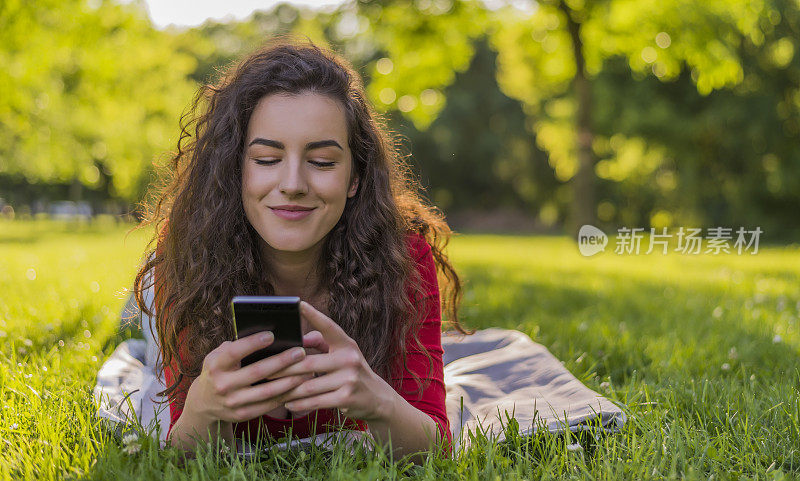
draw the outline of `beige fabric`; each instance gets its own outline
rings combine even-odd
[[[472,335],[444,334],[442,340],[444,355],[444,380],[447,390],[447,411],[454,442],[458,445],[468,442],[467,431],[480,430],[500,441],[504,439],[503,426],[510,415],[519,423],[521,435],[529,435],[540,429],[557,432],[567,429],[574,431],[590,428],[590,423],[599,423],[607,431],[615,431],[623,426],[626,416],[622,408],[588,388],[576,378],[543,346],[519,331],[492,328],[479,331]]]

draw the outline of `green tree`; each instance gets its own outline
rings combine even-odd
[[[29,182],[59,183],[70,182],[96,189],[105,181],[110,195],[132,201],[140,198],[155,156],[167,149],[177,133],[177,120],[194,87],[187,74],[194,68],[194,58],[176,52],[173,35],[153,29],[140,1],[122,5],[106,1],[94,6],[78,0],[33,2],[10,0],[0,6],[0,63],[8,67],[0,72],[0,148],[0,175],[24,176]]]
[[[497,19],[501,26],[495,29],[494,44],[500,53],[500,84],[508,94],[522,100],[537,119],[536,130],[542,146],[549,152],[558,177],[573,183],[571,226],[573,230],[582,224],[595,222],[597,207],[595,191],[596,175],[595,133],[592,117],[595,111],[592,82],[602,70],[605,60],[618,56],[627,59],[630,69],[641,78],[647,75],[666,81],[676,78],[684,68],[689,70],[699,92],[703,94],[741,82],[743,74],[739,51],[743,37],[757,43],[764,38],[758,23],[764,14],[763,5],[745,0],[714,0],[701,2],[680,0],[652,1],[610,0],[589,2],[578,0],[552,0],[539,3],[539,7],[528,19],[509,9],[498,12]],[[636,150],[637,139],[618,139],[615,146],[624,151]],[[640,154],[646,156],[646,148]]]
[[[743,75],[742,81],[704,95],[698,91],[690,71],[685,70],[675,79],[663,81],[652,75],[644,77],[629,69],[626,58],[618,57],[605,62],[602,72],[596,77],[594,94],[597,99],[594,121],[598,138],[607,139],[594,145],[600,160],[597,166],[598,175],[603,180],[600,204],[610,220],[626,223],[636,222],[663,225],[717,225],[762,227],[772,239],[796,237],[799,227],[796,214],[800,201],[800,58],[800,6],[795,2],[774,1],[767,4],[759,22],[759,29],[763,36],[758,43],[743,37],[737,52]],[[626,139],[636,139],[650,161],[627,162],[628,156],[615,153],[628,143]]]
[[[476,42],[475,54],[467,71],[457,74],[453,83],[443,91],[447,103],[430,126],[423,131],[417,130],[411,122],[392,116],[401,133],[408,139],[417,172],[424,183],[432,187],[430,193],[436,205],[445,210],[509,208],[526,212],[535,218],[537,206],[549,205],[559,186],[547,161],[546,154],[537,148],[535,140],[525,127],[526,117],[519,102],[504,95],[496,84],[495,68],[496,52],[490,49],[484,37]]]
[[[374,104],[380,109],[399,111],[418,128],[424,130],[430,125],[445,105],[445,98],[441,91],[454,82],[456,73],[467,70],[474,52],[474,41],[485,34],[487,11],[478,1],[418,0],[411,2],[381,1],[358,1],[354,6],[346,4],[340,10],[358,18],[355,22],[364,26],[350,41],[356,43],[365,37],[370,39],[379,55],[366,59],[369,82],[366,90]]]
[[[190,77],[197,84],[214,82],[218,79],[220,72],[246,54],[256,49],[272,38],[279,35],[289,35],[304,36],[319,44],[325,45],[329,43],[329,35],[326,31],[331,21],[332,14],[317,11],[304,7],[300,8],[288,3],[279,3],[269,10],[257,11],[242,21],[224,21],[208,20],[201,25],[179,32],[175,41],[179,52],[192,56],[196,61],[196,65]]]
[[[414,2],[370,1],[358,3],[361,14],[370,19],[376,41],[387,56],[376,61],[373,68],[376,74],[369,91],[378,104],[399,110],[423,129],[441,108],[444,98],[435,95],[453,79],[452,72],[464,69],[472,52],[471,42],[481,31],[490,30],[493,47],[499,52],[498,80],[505,94],[522,100],[533,123],[533,131],[540,146],[547,151],[557,177],[562,181],[571,183],[573,192],[569,224],[572,231],[581,224],[594,222],[596,217],[596,157],[594,145],[592,81],[601,72],[606,59],[621,56],[627,59],[631,70],[640,75],[653,75],[663,80],[675,79],[684,68],[689,70],[699,92],[704,94],[742,81],[743,73],[738,50],[743,37],[757,44],[764,39],[759,22],[766,15],[763,4],[745,0],[713,0],[702,2],[683,0],[601,0],[546,0],[528,12],[507,6],[489,14],[473,1],[419,0]]]

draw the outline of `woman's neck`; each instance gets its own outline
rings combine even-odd
[[[297,252],[276,250],[262,241],[262,254],[269,268],[269,277],[274,289],[274,295],[283,296],[297,296],[304,300],[314,299],[318,297],[319,265],[323,242],[320,241],[309,249]]]

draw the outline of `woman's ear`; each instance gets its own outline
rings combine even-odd
[[[359,182],[359,177],[356,176],[351,183],[351,185],[347,195],[349,197],[347,198],[351,198],[356,194]]]

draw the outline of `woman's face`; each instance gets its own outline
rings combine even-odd
[[[326,96],[310,92],[294,96],[281,93],[265,96],[258,102],[249,120],[242,169],[242,200],[247,219],[270,248],[280,251],[302,252],[313,248],[325,238],[341,217],[347,198],[356,194],[358,179],[349,182],[353,165],[344,110],[338,102]],[[310,209],[304,212],[289,212],[279,208],[288,206]]]

